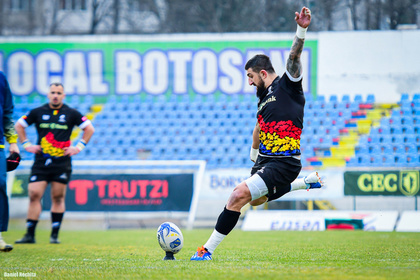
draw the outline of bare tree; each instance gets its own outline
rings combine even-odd
[[[113,0],[113,12],[114,10],[113,17],[113,25],[112,32],[113,34],[117,34],[118,33],[118,29],[120,13],[120,0]]]
[[[333,17],[334,13],[340,8],[340,0],[320,0],[315,2],[311,8],[313,12],[314,21],[311,25],[311,30],[327,30],[329,31],[334,30],[334,26]]]
[[[347,4],[350,11],[352,26],[353,24],[353,30],[358,30],[358,22],[359,18],[358,15],[357,8],[361,1],[362,0],[348,0]]]
[[[4,34],[3,33],[4,21],[4,0],[0,0],[0,35]]]
[[[390,24],[390,29],[397,29],[399,24],[417,24],[417,15],[419,8],[419,0],[387,0],[385,7],[385,13],[389,16]]]
[[[92,14],[91,19],[91,23],[90,27],[89,34],[95,34],[98,26],[102,21],[104,18],[110,14],[112,5],[113,3],[109,1],[96,0],[92,0],[91,3],[92,3],[91,8]]]

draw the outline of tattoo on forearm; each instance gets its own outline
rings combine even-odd
[[[287,62],[286,68],[287,66],[287,70],[291,75],[292,77],[297,78],[301,75],[302,71],[302,65],[300,61],[300,57],[303,49],[304,43],[304,39],[301,39],[295,36]]]

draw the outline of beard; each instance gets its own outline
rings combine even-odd
[[[261,99],[262,96],[265,90],[266,89],[264,84],[263,81],[261,81],[256,85],[257,89],[257,93],[256,91],[257,98]]]
[[[56,108],[61,106],[62,102],[56,103],[51,103],[53,102],[50,103],[51,107]]]

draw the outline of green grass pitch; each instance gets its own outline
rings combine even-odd
[[[189,259],[199,245],[204,244],[213,229],[199,229],[190,231],[183,229],[184,247],[176,256],[177,261],[163,261],[164,254],[157,242],[155,230],[66,231],[61,231],[60,238],[63,244],[57,245],[49,244],[49,232],[45,230],[37,230],[37,244],[15,245],[14,250],[8,253],[0,253],[0,279],[11,279],[10,273],[33,273],[37,276],[30,279],[420,279],[420,233],[374,232],[351,231],[299,232],[272,231],[268,232],[245,232],[235,229],[218,248],[213,256],[213,261],[205,262],[193,262]],[[24,234],[20,229],[3,233],[5,240],[10,242],[20,238]]]

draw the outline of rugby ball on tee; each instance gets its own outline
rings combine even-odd
[[[182,248],[183,246],[183,236],[181,230],[174,224],[170,222],[163,222],[158,228],[157,233],[157,237],[159,244],[164,251],[166,252],[170,252],[174,254],[178,253]]]

